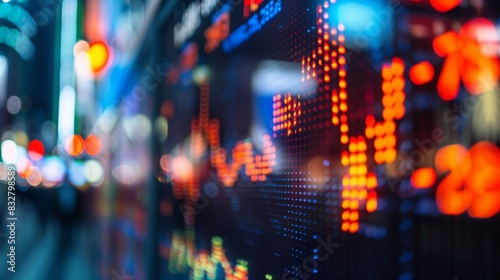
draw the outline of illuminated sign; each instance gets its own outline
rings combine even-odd
[[[446,58],[440,74],[437,87],[438,93],[442,100],[447,101],[454,100],[458,96],[461,80],[468,92],[474,95],[483,93],[494,88],[500,76],[500,63],[498,58],[496,49],[497,35],[495,25],[487,19],[482,18],[478,18],[468,22],[461,28],[460,33],[453,31],[449,31],[435,38],[433,42],[433,47],[436,54],[441,57]]]
[[[367,115],[365,123],[365,135],[353,135],[348,115],[349,110],[347,100],[349,96],[347,86],[346,50],[345,46],[344,25],[331,26],[323,20],[330,17],[327,9],[331,3],[326,1],[323,6],[317,6],[317,47],[301,58],[302,82],[316,80],[325,92],[331,92],[331,99],[332,125],[339,127],[340,133],[339,141],[342,145],[341,164],[348,170],[342,178],[342,231],[354,233],[360,229],[359,217],[362,209],[369,213],[378,210],[377,194],[376,189],[379,185],[376,174],[368,168],[368,145],[372,144],[375,149],[374,160],[378,165],[394,162],[397,155],[396,146],[396,122],[404,117],[406,110],[404,105],[405,97],[405,64],[401,58],[393,58],[391,62],[382,66],[382,76],[383,80],[381,88],[383,93],[382,103],[383,107],[382,121],[377,121],[373,115]],[[286,131],[286,136],[302,132],[301,128],[295,128],[303,122],[302,106],[300,97],[294,98],[290,94],[283,96],[279,94],[273,98],[273,131],[277,133]],[[338,77],[335,81],[332,77]]]
[[[242,259],[238,259],[234,267],[228,258],[223,245],[223,239],[220,237],[213,237],[212,240],[211,252],[204,249],[197,250],[195,240],[195,233],[191,228],[187,228],[184,234],[178,230],[173,233],[171,245],[171,251],[168,265],[169,271],[175,274],[184,273],[189,269],[192,276],[190,279],[198,280],[207,279],[219,279],[221,272],[226,277],[223,279],[238,280],[248,280],[248,262]],[[218,271],[218,266],[222,266],[222,271]]]
[[[197,2],[192,3],[186,10],[182,17],[181,22],[175,24],[174,29],[174,43],[176,47],[180,47],[183,43],[193,35],[196,30],[200,25],[201,21],[201,16],[206,17],[213,11],[217,4],[217,0],[203,0],[201,3]]]
[[[220,139],[220,125],[218,119],[210,119],[209,108],[209,83],[205,81],[201,83],[200,102],[200,115],[192,120],[189,155],[184,153],[176,156],[167,155],[161,156],[160,163],[164,172],[172,178],[173,188],[173,196],[178,199],[185,198],[184,220],[187,225],[194,225],[194,216],[192,204],[199,199],[200,191],[200,162],[206,153],[210,153],[210,164],[216,171],[218,178],[225,187],[232,187],[238,179],[239,171],[243,169],[252,182],[265,181],[272,172],[276,162],[276,149],[273,144],[270,135],[263,135],[263,146],[262,153],[254,154],[254,145],[247,139],[237,142],[232,151],[232,162],[228,162],[228,151],[222,147]]]
[[[192,36],[195,31],[199,26],[201,21],[200,10],[200,3],[196,2],[190,5],[187,9],[182,18],[181,22],[177,23],[174,28],[174,44],[178,47],[182,45],[188,38]]]
[[[237,47],[247,40],[255,33],[258,31],[280,12],[281,12],[282,6],[281,0],[276,1],[272,0],[265,6],[261,9],[259,13],[254,15],[245,23],[232,32],[229,36],[223,43],[223,48],[226,53]]]
[[[436,155],[435,162],[436,170],[441,174],[446,174],[445,178],[439,183],[436,192],[436,203],[438,208],[441,213],[449,215],[460,215],[467,211],[469,216],[476,218],[489,218],[497,214],[500,209],[500,187],[498,173],[500,169],[500,151],[496,145],[487,141],[482,141],[472,146],[470,150],[459,144],[450,145],[440,149]]]
[[[219,46],[222,41],[228,37],[229,33],[230,16],[228,12],[225,12],[218,17],[215,21],[205,32],[206,43],[205,46],[205,52],[209,53]]]
[[[262,0],[245,0],[244,3],[244,16],[245,18],[249,17],[250,13],[256,11],[261,3],[264,1]]]
[[[203,0],[201,4],[201,15],[206,17],[207,16],[211,13],[216,6],[218,1],[216,0]]]

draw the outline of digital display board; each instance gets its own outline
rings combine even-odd
[[[500,254],[498,213],[500,209],[499,92],[498,10],[492,1],[458,1],[258,0],[238,0],[220,1],[180,1],[155,37],[162,47],[160,51],[169,64],[168,75],[157,100],[161,119],[168,124],[168,134],[159,145],[156,165],[160,190],[158,226],[159,250],[159,272],[162,279],[492,279],[499,273]]]

